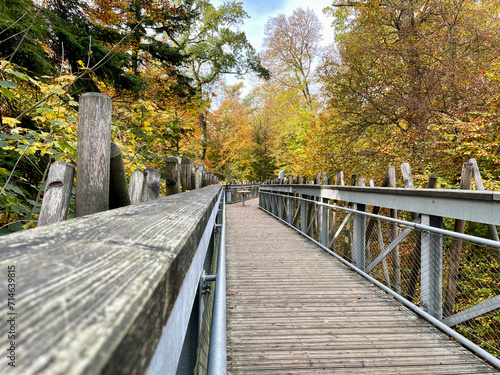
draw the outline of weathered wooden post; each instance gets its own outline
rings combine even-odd
[[[130,178],[129,191],[129,195],[131,203],[132,204],[137,204],[141,203],[142,193],[144,185],[144,176],[143,172],[139,171],[134,171],[133,173],[132,171]]]
[[[181,161],[180,157],[168,157],[166,160],[166,169],[165,167],[166,175],[166,196],[167,196],[179,193],[180,189],[181,167]]]
[[[205,170],[203,170],[202,177],[202,187],[206,187],[207,185],[207,173],[209,173]]]
[[[204,168],[202,163],[198,162],[196,166],[195,181],[195,189],[199,189],[203,187],[203,170]]]
[[[184,192],[188,190],[192,190],[192,186],[191,182],[193,173],[193,162],[189,160],[185,159],[183,159],[181,163],[181,180],[182,192]]]
[[[195,178],[196,170],[195,172],[194,162],[191,162],[190,165],[191,175],[191,189],[194,190],[196,189],[195,184]]]
[[[456,287],[458,279],[460,259],[462,248],[463,239],[454,238],[452,243],[449,264],[449,270],[445,298],[443,316],[447,317],[451,316],[453,312],[456,293]],[[462,173],[460,183],[460,190],[469,190],[471,183],[473,171],[473,163],[467,162],[463,164]],[[455,232],[460,233],[464,233],[465,227],[465,221],[456,219],[455,222]]]
[[[159,170],[153,168],[149,168],[144,171],[144,181],[141,199],[141,202],[144,202],[157,199],[159,197],[160,189],[160,182],[161,174]]]
[[[98,93],[87,93],[80,96],[79,107],[76,187],[76,199],[75,216],[78,217],[108,210],[109,206],[110,160],[111,128],[112,101],[108,96]]]
[[[73,184],[74,176],[74,168],[70,163],[59,161],[51,165],[48,175],[41,209],[38,222],[38,226],[42,226],[66,220],[68,212]]]
[[[395,291],[399,294],[401,294],[401,278],[400,267],[399,246],[396,246],[392,251],[392,257],[394,285]],[[389,166],[389,182],[388,187],[392,188],[396,188],[396,175],[394,166]],[[398,227],[396,223],[391,223],[391,241],[397,237],[398,233]],[[390,214],[391,218],[397,219],[398,214],[396,209],[390,209]]]
[[[281,182],[285,177],[285,172],[286,174],[285,170],[280,170],[279,174],[278,175],[278,180],[279,182],[277,183],[281,184]]]
[[[127,180],[123,161],[122,152],[116,144],[111,143],[110,148],[110,177],[109,200],[109,208],[112,209],[126,206],[131,204],[127,183]]]
[[[472,163],[474,181],[476,186],[476,190],[481,191],[485,190],[484,186],[478,165],[476,159],[472,158],[469,159],[469,163]],[[491,240],[500,241],[496,226],[494,225],[488,224],[488,229]],[[497,261],[500,265],[500,250],[498,247],[495,251]]]

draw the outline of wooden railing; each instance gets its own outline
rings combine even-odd
[[[184,191],[197,189],[219,183],[217,177],[205,170],[201,162],[195,166],[191,160],[183,160],[179,157],[169,157],[165,159],[164,173],[154,168],[148,168],[143,171],[133,171],[130,175],[130,183],[127,182],[122,152],[118,146],[111,142],[111,100],[108,96],[97,93],[88,93],[80,96],[78,130],[78,143],[76,169],[75,217],[79,217],[107,210],[156,199],[160,196],[161,176],[164,175],[166,188],[162,195],[168,196]],[[71,199],[75,169],[71,163],[63,162],[55,162],[50,168],[46,183],[46,187],[38,224],[40,226],[66,220]]]
[[[199,334],[196,320],[203,306],[204,295],[200,295],[200,278],[204,270],[209,273],[216,229],[217,217],[221,217],[219,206],[223,199],[222,187],[215,176],[204,170],[203,164],[175,157],[166,158],[163,173],[154,168],[132,172],[128,184],[121,151],[111,140],[111,100],[103,94],[87,93],[80,98],[75,218],[66,222],[72,193],[75,167],[68,162],[55,162],[49,172],[38,227],[0,238],[1,301],[7,309],[0,309],[7,324],[0,325],[0,348],[9,354],[0,358],[0,373],[11,369],[17,374],[175,374],[182,357],[186,357],[186,340],[196,347]],[[192,373],[196,363],[182,358],[183,373]],[[159,198],[162,174],[165,178],[165,198]]]
[[[152,201],[95,214],[2,237],[0,243],[1,296],[3,305],[10,310],[2,309],[2,320],[12,319],[13,324],[4,323],[0,327],[0,346],[11,358],[2,355],[0,369],[8,371],[9,363],[21,374],[144,374],[150,368],[162,368],[163,373],[174,374],[180,357],[188,324],[192,311],[217,216],[222,188],[217,185]]]

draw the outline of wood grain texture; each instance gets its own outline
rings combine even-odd
[[[59,161],[52,164],[50,168],[46,183],[46,186],[38,222],[38,226],[42,226],[66,220],[70,202],[74,178],[74,168],[70,163]]]
[[[183,159],[181,163],[181,183],[182,191],[184,192],[187,190],[192,190],[192,184],[191,184],[193,172],[194,164],[191,160]]]
[[[160,183],[161,175],[160,171],[154,168],[147,168],[144,172],[144,182],[142,190],[141,202],[145,202],[158,199],[160,192]]]
[[[180,193],[181,171],[181,161],[180,157],[167,157],[165,163],[166,192],[165,195],[167,196]]]
[[[0,298],[7,302],[7,265],[16,265],[16,307],[18,312],[19,355],[15,373],[24,375],[131,374],[144,374],[153,354],[213,208],[217,201],[220,188],[216,186],[122,208],[5,236],[0,239]],[[7,323],[0,326],[0,348],[7,348]],[[6,355],[0,358],[0,369],[6,369]]]
[[[235,374],[473,374],[492,374],[496,371],[423,320],[297,233],[257,208],[257,200],[249,200],[245,206],[227,205],[227,234],[228,374]]]
[[[96,93],[86,93],[81,96],[79,102],[77,166],[76,187],[76,199],[75,216],[79,217],[107,210],[109,206],[110,159],[111,129],[111,115],[112,107],[111,100],[107,95]]]
[[[131,204],[136,204],[141,203],[142,191],[143,191],[144,183],[144,176],[143,172],[139,171],[133,171],[130,176],[129,193]]]
[[[196,166],[195,175],[195,184],[194,188],[197,189],[199,189],[203,187],[203,182],[204,168],[202,163],[198,162]]]

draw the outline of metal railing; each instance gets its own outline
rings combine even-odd
[[[259,184],[243,184],[239,185],[225,185],[226,197],[225,202],[228,204],[235,203],[243,201],[247,199],[256,198],[258,197],[259,189]]]
[[[225,256],[226,223],[225,216],[225,201],[222,199],[222,205],[219,246],[218,252],[216,281],[211,330],[210,339],[210,346],[208,360],[208,375],[225,375],[227,363],[226,348],[226,279]]]
[[[475,235],[462,234],[443,229],[443,220],[447,225],[450,220],[438,214],[447,203],[468,207],[466,212],[456,208],[446,208],[447,212],[465,220],[482,216],[487,224],[500,225],[500,203],[496,194],[490,192],[491,199],[485,194],[455,194],[449,191],[432,191],[426,196],[425,192],[406,189],[392,189],[396,198],[392,198],[380,189],[327,187],[303,185],[274,186],[261,186],[259,204],[261,208],[294,228],[402,302],[485,359],[500,368],[500,276],[499,263],[500,243]],[[420,201],[420,212],[407,211],[409,207],[415,208],[415,195]],[[471,223],[470,227],[479,233],[485,226]],[[373,207],[372,213],[367,212],[376,202],[384,202],[386,207]],[[398,207],[407,210],[397,212]]]

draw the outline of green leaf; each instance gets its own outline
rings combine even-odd
[[[7,184],[5,187],[5,191],[6,190],[12,191],[21,195],[24,197],[25,195],[23,191],[17,187],[11,184]]]
[[[52,87],[51,92],[59,94],[65,94],[65,91],[63,89],[59,88],[53,88]]]
[[[74,101],[69,101],[69,105],[73,106],[77,106],[80,104],[78,102]]]
[[[55,111],[49,108],[39,108],[35,111],[38,113],[47,114],[53,114],[54,112]]]
[[[52,125],[56,125],[62,127],[64,127],[64,123],[59,120],[50,120],[50,122]]]
[[[0,87],[15,88],[18,86],[15,82],[9,81],[0,81]]]
[[[25,81],[29,81],[29,76],[23,73],[17,72],[18,71],[13,71],[12,74],[18,78],[19,78]]]
[[[27,199],[27,203],[28,202],[34,206],[35,207],[41,207],[41,204],[33,200],[29,199]]]
[[[15,232],[15,231],[19,231],[24,229],[23,224],[19,223],[13,223],[15,224],[10,225],[10,229]]]
[[[0,92],[9,100],[13,99],[14,95],[13,94],[9,89],[4,87],[0,87]]]

